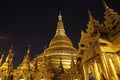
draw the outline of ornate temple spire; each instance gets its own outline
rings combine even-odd
[[[60,61],[59,68],[57,69],[59,69],[58,73],[60,74],[65,73],[62,63],[62,57],[60,57]]]
[[[61,12],[60,12],[58,17],[58,21],[57,26],[56,35],[54,36],[61,35],[66,36],[63,23],[62,18]]]
[[[109,8],[105,1],[103,0],[102,2],[105,8],[105,9]]]
[[[9,53],[13,53],[13,45],[11,45],[9,51]]]
[[[105,14],[104,12],[105,16],[107,15],[107,17],[104,18],[108,18],[109,15],[109,17],[112,16],[113,18],[117,16],[116,15],[118,16],[118,13],[116,12],[107,5],[105,1],[103,1],[103,5],[105,9]]]
[[[94,30],[94,22],[93,21],[94,19],[92,15],[90,10],[88,10],[89,20],[88,25],[87,23],[88,28],[87,31],[88,33],[92,33]]]
[[[11,45],[9,50],[8,53],[7,57],[5,61],[6,62],[7,62],[11,59],[13,58],[13,45]]]
[[[3,61],[4,54],[2,54],[0,60],[0,67],[2,65],[2,61]]]
[[[89,34],[90,35],[94,33],[94,32],[98,32],[100,28],[100,24],[98,20],[95,19],[92,15],[90,10],[88,10],[89,20],[88,24],[87,25],[88,28],[87,31]]]
[[[30,49],[31,45],[28,45],[27,56],[31,55],[30,54]]]
[[[30,60],[30,51],[31,45],[28,45],[28,48],[26,58],[28,60]]]
[[[114,28],[114,27],[120,23],[120,15],[108,6],[105,1],[103,1],[104,9],[105,7],[104,17],[105,21],[104,22],[104,27],[106,28],[103,29],[105,33],[106,32],[112,34],[116,34],[114,33],[118,32],[119,28]],[[117,30],[113,31],[113,28],[115,29]],[[111,32],[111,30],[112,30],[112,31]]]
[[[89,20],[92,21],[94,19],[90,10],[88,10]]]
[[[27,53],[23,60],[23,63],[29,63],[30,59],[30,51],[31,45],[28,45],[28,48]]]

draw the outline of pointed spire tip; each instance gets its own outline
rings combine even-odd
[[[61,20],[62,20],[62,16],[60,11],[59,14],[58,19]]]
[[[108,6],[105,1],[106,0],[102,0],[102,2],[105,8],[108,8]]]
[[[30,52],[31,45],[29,43],[27,53],[28,55]]]
[[[92,20],[93,18],[92,14],[90,10],[88,10],[89,19]]]

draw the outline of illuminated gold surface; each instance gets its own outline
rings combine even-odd
[[[105,41],[107,40],[100,39],[100,43],[103,43],[107,45],[105,46],[100,46],[102,52],[116,52],[120,50],[120,44],[114,44],[111,42]]]
[[[112,73],[110,74],[112,74],[112,78],[115,80],[119,80],[117,75],[115,69],[114,65],[111,59],[109,59],[109,61]]]
[[[64,27],[62,20],[62,18],[61,14],[59,14],[58,19],[57,27],[55,36],[53,38],[50,42],[49,46],[45,51],[46,55],[48,58],[53,67],[56,68],[59,66],[59,60],[61,56],[62,58],[62,63],[65,69],[66,67],[67,69],[70,68],[71,58],[71,54],[72,52],[75,58],[76,54],[76,50],[73,46],[73,45],[71,41],[67,36],[65,32]]]
[[[44,49],[43,53],[37,56],[31,61],[30,60],[30,45],[28,48],[26,55],[23,59],[22,63],[15,69],[13,69],[13,46],[11,46],[8,52],[8,54],[4,62],[3,61],[3,54],[1,55],[0,62],[0,79],[5,80],[9,80],[11,79],[7,79],[10,77],[14,78],[12,80],[18,80],[22,79],[27,80],[40,80],[41,78],[47,80],[90,80],[88,79],[93,78],[96,80],[119,80],[120,78],[120,15],[112,9],[104,2],[103,3],[103,4],[105,8],[104,22],[103,23],[99,23],[99,21],[95,19],[90,11],[88,11],[89,18],[89,22],[88,22],[86,31],[81,31],[81,39],[78,45],[79,45],[79,49],[77,51],[73,46],[73,45],[71,41],[67,36],[65,32],[64,26],[62,20],[62,18],[61,13],[58,17],[58,22],[55,36],[53,38],[50,42],[49,47]]]
[[[94,19],[90,11],[88,11],[89,17],[89,23],[88,21],[86,32],[84,31],[81,32],[81,39],[79,43],[79,57],[82,58],[83,70],[84,74],[84,78],[85,80],[89,80],[90,77],[92,77],[96,80],[119,80],[120,76],[119,77],[120,73],[120,63],[119,65],[120,57],[120,24],[120,15],[112,9],[108,7],[106,3],[104,1],[103,4],[105,8],[105,17],[104,15],[105,20],[101,25],[98,20]],[[94,67],[94,70],[91,70],[90,66]],[[98,65],[99,63],[99,67]]]

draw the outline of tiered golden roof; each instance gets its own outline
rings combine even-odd
[[[62,20],[62,18],[61,14],[59,14],[58,19],[58,21],[56,33],[54,37],[50,42],[50,44],[48,48],[47,47],[46,51],[50,51],[61,50],[67,50],[76,51],[76,50],[73,46],[72,42],[71,41],[68,37],[65,32],[64,27]]]
[[[59,14],[58,19],[57,28],[56,33],[52,40],[50,42],[49,46],[45,51],[46,55],[48,58],[50,62],[53,66],[53,67],[57,68],[59,64],[59,60],[61,56],[62,57],[63,63],[64,68],[70,68],[71,57],[70,59],[71,55],[72,52],[73,54],[74,58],[76,54],[76,50],[73,46],[73,45],[71,41],[66,34],[65,31],[63,23],[61,14]]]

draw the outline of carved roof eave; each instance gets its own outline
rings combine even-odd
[[[107,41],[108,40],[103,39],[99,39],[100,43],[103,43],[107,45],[104,46],[100,45],[101,52],[113,52],[114,53],[119,51],[120,49],[120,42],[115,44],[115,43]]]

